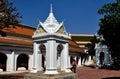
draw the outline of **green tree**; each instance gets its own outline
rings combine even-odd
[[[20,22],[20,18],[22,18],[20,14],[16,8],[16,7],[13,6],[13,2],[12,1],[10,2],[7,0],[0,0],[0,33],[3,37],[5,34],[4,30],[3,32],[2,29],[7,28],[9,28],[9,25],[13,25],[14,28],[14,25],[18,24]]]
[[[101,18],[99,24],[100,28],[98,32],[98,34],[103,36],[105,40],[105,43],[109,48],[111,52],[113,59],[117,58],[118,60],[120,56],[120,0],[116,0],[115,2],[106,4],[101,7],[98,11],[99,14],[104,16],[105,17]]]

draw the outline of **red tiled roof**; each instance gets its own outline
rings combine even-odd
[[[16,40],[12,39],[0,38],[0,42],[9,43],[20,44],[29,45],[33,45],[33,42],[21,40]]]
[[[33,33],[34,33],[35,29],[27,26],[21,25],[14,26],[14,29],[12,25],[11,24],[9,28],[5,28],[1,31],[3,31],[7,33],[11,33],[18,34],[18,36],[19,38],[19,35],[23,35],[30,36],[32,37]],[[33,44],[32,40],[31,42],[26,40],[24,40],[20,39],[22,40],[18,39],[20,40],[14,39],[10,39],[10,38],[6,36],[7,37],[2,38],[4,37],[0,38],[0,42],[8,43],[19,44],[29,45],[33,45]],[[33,38],[31,38],[31,39],[32,39]]]
[[[17,24],[17,27],[16,25],[14,29],[12,26],[9,28],[4,28],[3,31],[5,32],[9,32],[19,34],[25,35],[32,36],[35,30],[35,29],[30,28],[32,29],[28,28],[27,29],[27,25],[26,27],[24,26],[25,27],[19,26]]]

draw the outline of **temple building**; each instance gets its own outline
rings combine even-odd
[[[82,61],[81,64],[84,65],[94,65],[94,60],[95,56],[93,57],[88,54],[88,47],[86,47],[86,45],[91,43],[91,40],[95,39],[94,38],[94,34],[70,34],[71,39],[74,41],[75,41],[76,45],[77,43],[81,49],[85,51],[84,52],[81,56],[82,57],[81,60]]]
[[[53,14],[52,7],[51,8],[49,15],[43,24],[42,22],[38,23],[38,27],[36,28],[35,28],[25,25],[19,24],[14,27],[16,28],[12,28],[12,24],[11,26],[10,24],[11,28],[4,28],[3,31],[6,32],[6,37],[0,36],[0,71],[16,71],[27,70],[31,70],[35,69],[38,71],[44,70],[44,68],[46,68],[46,72],[45,73],[51,73],[51,71],[49,72],[49,70],[53,70],[52,72],[55,73],[56,73],[60,70],[67,72],[67,69],[69,69],[71,64],[74,58],[77,62],[78,66],[81,66],[81,57],[84,52],[84,50],[75,42],[71,39],[70,40],[70,36],[67,32],[64,26],[64,24],[63,22],[59,23],[57,21]],[[50,62],[46,62],[47,59]],[[50,55],[51,57],[47,56]],[[57,58],[57,61],[53,61],[56,60]],[[52,63],[52,65],[49,64]],[[67,57],[64,57],[65,56]],[[51,58],[52,57],[54,58]],[[62,63],[64,64],[61,64]]]
[[[6,36],[5,37],[1,36],[0,37],[0,68],[2,72],[2,70],[5,71],[15,71],[23,69],[24,70],[28,69],[32,69],[32,65],[30,64],[33,64],[33,42],[32,37],[33,33],[35,30],[35,28],[32,28],[28,26],[22,25],[16,25],[15,28],[6,28],[2,30],[6,32]]]
[[[92,42],[90,42],[94,37],[94,35],[92,34],[70,34],[70,36],[72,39],[73,40],[79,45],[79,47],[83,48],[81,49],[86,49],[85,45]]]

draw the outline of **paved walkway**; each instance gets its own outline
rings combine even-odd
[[[117,71],[113,70],[97,69],[89,67],[81,67],[77,68],[77,70],[78,78],[75,79],[120,79],[120,70]]]
[[[81,67],[77,68],[77,70],[78,78],[75,79],[120,79],[120,70],[117,71],[113,70],[98,69],[97,69],[89,67]],[[13,74],[4,74],[6,75],[0,74],[0,79],[24,79],[24,74],[26,73],[15,73]]]

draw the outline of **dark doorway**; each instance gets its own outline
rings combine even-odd
[[[78,65],[79,58],[77,55],[76,60],[76,61]]]
[[[46,48],[44,44],[41,44],[39,47],[40,50],[42,55],[42,66],[45,72],[46,66],[45,61],[47,60],[45,60]]]
[[[17,59],[17,69],[20,67],[26,67],[24,68],[28,69],[28,62],[29,58],[28,55],[24,54],[20,54]]]
[[[45,72],[45,58],[42,54],[42,66]]]
[[[0,54],[0,68],[4,70],[2,71],[6,71],[6,66],[7,56],[5,54],[1,53]]]
[[[57,53],[60,55],[63,49],[63,45],[61,44],[60,43],[57,47]]]
[[[41,44],[39,47],[39,48],[41,52],[41,53],[45,55],[46,51],[46,48],[44,44]]]
[[[101,52],[100,55],[100,64],[103,65],[104,65],[104,52]]]

